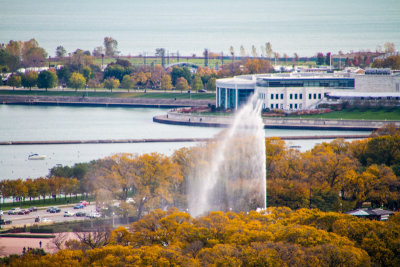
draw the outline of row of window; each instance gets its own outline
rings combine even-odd
[[[270,104],[270,108],[273,109],[284,109],[284,108],[283,104],[279,104],[278,103],[274,104]],[[299,104],[295,103],[296,104],[289,104],[289,109],[302,109],[302,105],[300,102]]]
[[[289,98],[290,100],[295,99],[303,99],[303,93],[297,94],[298,93],[292,94],[293,93],[289,94]],[[322,95],[321,93],[315,94],[317,93],[311,94],[312,93],[308,94],[308,98],[311,99],[322,99]],[[276,99],[276,100],[280,99],[284,99],[284,94],[270,94],[270,98],[271,100]],[[266,95],[267,94],[260,93],[259,96],[260,99],[265,99]]]

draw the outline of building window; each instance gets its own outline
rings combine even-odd
[[[296,94],[294,96],[296,100],[298,97],[298,95]]]
[[[316,99],[316,94],[313,94],[313,99]]]
[[[284,94],[282,94],[280,96],[282,100],[284,98]]]
[[[293,94],[290,94],[290,99],[293,99]]]
[[[275,108],[278,109],[279,108],[279,104],[275,104]]]
[[[274,99],[274,94],[271,94],[271,99]]]
[[[289,106],[291,110],[293,108],[293,104],[291,104]]]
[[[299,94],[299,99],[302,99],[302,94]]]
[[[298,105],[296,104],[294,104],[294,105],[294,106],[296,110]]]
[[[312,94],[309,94],[309,99],[312,99]]]
[[[273,109],[273,104],[270,104],[271,109]]]
[[[318,99],[321,99],[321,94],[319,92],[318,97]]]
[[[299,107],[299,109],[302,109],[302,104],[300,102]]]
[[[283,104],[280,104],[280,108],[283,109]]]

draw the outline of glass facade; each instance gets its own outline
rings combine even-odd
[[[262,79],[258,79],[256,85],[260,87],[314,87],[337,88],[354,88],[355,84],[354,82],[354,78],[317,78],[319,79],[313,78],[314,79],[309,78],[287,79],[281,78],[283,79],[272,79],[264,78]]]
[[[218,86],[217,91],[217,96],[219,96],[217,99],[217,106],[222,107],[220,108],[235,109],[236,107],[236,98],[238,98],[237,105],[238,103],[238,108],[243,104],[247,102],[248,98],[254,93],[254,89],[238,89],[237,92],[237,96],[236,93],[236,89],[228,88],[219,88]]]

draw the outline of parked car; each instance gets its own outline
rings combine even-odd
[[[75,216],[80,217],[85,217],[86,215],[86,213],[84,212],[77,212],[75,215]]]
[[[57,207],[50,207],[45,211],[50,212],[52,212],[50,211],[56,208]]]
[[[89,205],[88,204],[88,202],[86,201],[82,201],[79,203],[85,206]]]
[[[29,211],[32,212],[37,211],[37,207],[32,207],[28,208]]]
[[[18,208],[13,208],[8,211],[8,215],[13,215],[18,214],[18,212],[22,209]]]
[[[69,211],[65,211],[64,213],[64,217],[71,217],[75,215],[73,212]]]
[[[85,207],[83,204],[78,204],[74,206],[74,209],[81,209]]]
[[[51,211],[50,209],[50,213],[58,213],[62,210],[60,208],[56,207],[54,207]]]
[[[204,89],[201,89],[197,92],[202,93],[206,93],[208,91]]]
[[[19,215],[23,215],[28,214],[31,212],[28,210],[23,209],[21,210],[17,213]]]
[[[52,222],[53,220],[47,218],[43,218],[42,217],[41,222]]]

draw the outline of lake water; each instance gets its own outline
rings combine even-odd
[[[0,105],[0,141],[68,140],[159,138],[203,138],[212,137],[221,131],[221,128],[203,127],[179,126],[155,123],[151,120],[154,116],[166,113],[167,109],[135,108],[70,107],[50,106],[34,106]],[[122,152],[138,154],[156,152],[170,155],[178,148],[197,145],[191,142],[189,143],[149,143],[127,144],[94,144],[60,145],[22,145],[0,146],[0,179],[33,178],[47,175],[50,169],[57,164],[70,165],[81,162],[87,162]],[[267,129],[266,136],[326,135],[365,134],[365,132],[349,131],[326,131]],[[302,150],[310,149],[314,145],[325,140],[299,140],[288,142],[288,145],[301,146]],[[47,155],[47,160],[33,161],[27,159],[30,153],[37,153]]]
[[[119,42],[119,50],[125,55],[142,53],[153,54],[156,48],[163,47],[171,53],[178,51],[186,55],[193,53],[201,54],[205,47],[212,51],[228,53],[231,45],[235,48],[236,54],[239,54],[239,49],[242,44],[249,53],[253,44],[260,53],[260,46],[268,42],[272,42],[272,48],[281,54],[286,53],[291,56],[295,51],[301,56],[313,56],[317,51],[337,53],[340,49],[345,52],[358,49],[371,50],[388,41],[393,42],[400,48],[400,0],[338,0],[332,1],[310,0],[250,0],[246,1],[236,0],[189,0],[149,0],[145,1],[133,0],[118,0],[114,1],[98,0],[42,0],[38,1],[24,0],[0,0],[0,43],[6,43],[10,40],[27,40],[34,37],[45,48],[50,55],[54,55],[57,46],[63,45],[69,53],[78,48],[90,50],[101,45],[105,36],[111,36]]]

